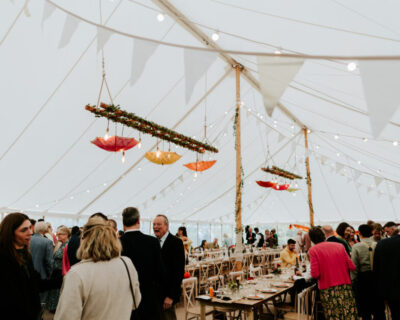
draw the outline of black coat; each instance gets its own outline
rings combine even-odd
[[[1,319],[10,319],[37,320],[41,308],[40,301],[39,292],[61,287],[62,278],[51,280],[42,280],[38,272],[34,270],[32,259],[28,259],[27,267],[29,275],[18,263],[15,258],[11,257],[6,253],[0,251],[0,305]]]
[[[331,236],[325,241],[332,242],[341,243],[345,248],[346,251],[349,256],[351,255],[349,248],[349,245],[343,240],[335,236]]]
[[[80,235],[75,234],[73,235],[72,235],[68,242],[67,249],[67,253],[69,261],[71,267],[75,264],[81,261],[76,257],[76,255],[80,245]]]
[[[162,291],[162,301],[167,297],[173,299],[174,303],[178,303],[181,295],[181,286],[184,274],[185,268],[185,255],[184,248],[182,240],[176,237],[169,233],[162,247],[161,252],[162,260],[165,268],[166,274],[166,278],[163,290]]]
[[[400,302],[400,235],[395,235],[393,237],[379,241],[375,248],[374,255],[373,271],[376,277],[378,283],[378,287],[377,291],[382,298]]]
[[[139,279],[141,293],[142,297],[141,302],[136,311],[139,319],[160,319],[161,315],[160,292],[164,276],[164,270],[161,259],[161,250],[159,242],[157,238],[147,235],[146,235],[139,231],[135,231],[131,232],[127,232],[120,238],[123,248],[122,255],[129,257],[132,261],[137,271]]]

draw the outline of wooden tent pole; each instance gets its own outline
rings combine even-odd
[[[304,137],[305,141],[306,167],[307,175],[308,195],[309,212],[310,220],[310,224],[312,228],[314,225],[314,212],[312,200],[312,192],[311,183],[310,168],[309,157],[308,136],[308,128],[304,127]]]
[[[236,234],[236,247],[238,251],[242,251],[243,247],[242,228],[242,177],[241,151],[241,120],[240,115],[241,109],[240,84],[241,66],[236,64],[236,103],[235,126],[236,138],[235,142],[236,156],[236,197],[235,202]]]

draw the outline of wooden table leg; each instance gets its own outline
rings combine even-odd
[[[206,320],[206,307],[204,303],[200,302],[200,320]]]
[[[252,309],[250,309],[246,311],[246,320],[254,320],[254,310]]]

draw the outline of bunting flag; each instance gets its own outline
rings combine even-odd
[[[216,59],[218,55],[216,52],[210,52],[187,49],[184,49],[185,88],[185,101],[187,104],[190,99],[193,92],[195,86],[198,81],[208,69]]]
[[[374,176],[374,179],[376,187],[377,187],[382,183],[384,179],[380,177]]]
[[[99,52],[103,49],[105,45],[113,34],[114,33],[110,31],[101,27],[97,27],[97,52]]]
[[[156,196],[155,194],[152,198],[153,201],[156,200]]]
[[[340,163],[336,163],[336,173],[340,173],[340,172],[344,167],[344,165]]]
[[[392,117],[400,105],[400,92],[399,88],[400,76],[400,61],[392,60],[364,60],[359,62],[360,73],[366,101],[368,109],[372,134],[376,138],[378,137]]]
[[[59,44],[58,48],[63,48],[68,45],[73,35],[77,29],[79,25],[80,20],[70,15],[67,15],[66,18],[63,30]]]
[[[321,156],[321,164],[324,165],[326,164],[327,160],[328,159],[324,156]]]
[[[46,1],[44,3],[42,18],[42,22],[41,23],[43,27],[44,22],[53,14],[56,8],[56,7],[51,4],[50,2]]]
[[[286,137],[280,133],[278,133],[278,143],[282,142]]]
[[[282,58],[278,56],[274,57],[257,57],[258,69],[261,91],[263,98],[266,111],[269,116],[272,116],[273,111],[284,92],[303,64],[304,60],[296,58]]]
[[[30,0],[26,0],[25,2],[24,9],[24,13],[26,17],[31,17],[30,10],[29,12],[28,4]]]
[[[353,169],[353,174],[354,182],[355,180],[356,182],[361,175],[363,173],[357,170]]]
[[[134,85],[141,75],[142,74],[148,60],[153,55],[157,48],[158,44],[138,39],[134,39],[133,42],[132,64],[131,68],[130,85]]]
[[[178,179],[182,182],[184,181],[183,175],[180,175]]]

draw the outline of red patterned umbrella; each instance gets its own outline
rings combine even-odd
[[[272,188],[276,189],[275,188],[277,184],[277,183],[272,182],[268,181],[256,181],[257,184],[262,187],[268,188]]]
[[[132,148],[137,144],[138,144],[138,141],[133,138],[128,138],[116,136],[112,136],[107,139],[99,137],[90,142],[92,143],[100,148],[110,152],[119,152],[128,150]]]
[[[190,169],[191,170],[200,172],[208,169],[212,167],[216,162],[216,160],[211,160],[213,161],[199,161],[191,163],[185,164],[183,165],[186,167]]]

